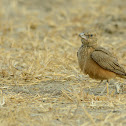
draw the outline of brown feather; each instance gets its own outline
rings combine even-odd
[[[78,60],[80,68],[84,73],[89,75],[92,78],[100,80],[107,80],[113,78],[115,78],[117,76],[124,78],[126,78],[126,73],[124,69],[119,64],[117,59],[107,50],[103,48],[98,46],[97,41],[96,35],[90,34],[85,34],[84,32],[79,34],[80,38],[81,36],[82,45],[79,49],[77,53]]]
[[[107,52],[108,51],[104,49],[104,51],[100,50],[98,50],[97,48],[92,52],[91,56],[94,61],[103,68],[107,70],[111,71],[119,75],[126,75],[125,71],[119,64],[117,60],[111,53]]]

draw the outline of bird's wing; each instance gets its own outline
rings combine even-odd
[[[125,76],[126,75],[125,71],[118,63],[117,59],[107,50],[103,48],[99,47],[100,48],[97,48],[92,52],[91,57],[93,60],[103,68],[107,70],[111,71],[119,75],[124,75]]]
[[[99,47],[95,49],[95,51],[99,51],[103,52],[108,55],[114,57],[111,52],[110,52],[104,48],[103,47]]]

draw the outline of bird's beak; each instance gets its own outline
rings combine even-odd
[[[79,38],[80,37],[84,39],[87,40],[87,38],[84,33],[85,32],[83,32],[79,34]]]

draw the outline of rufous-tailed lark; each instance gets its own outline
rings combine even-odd
[[[126,73],[122,66],[119,64],[117,59],[109,51],[104,48],[99,46],[97,40],[97,34],[95,33],[93,34],[89,32],[86,33],[82,32],[84,33],[80,33],[79,35],[81,39],[82,44],[77,53],[78,60],[79,66],[81,70],[84,74],[88,74],[90,77],[94,79],[103,81],[104,80],[108,80],[117,77],[126,78]]]

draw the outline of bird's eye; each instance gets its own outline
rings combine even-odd
[[[89,35],[92,37],[93,35],[94,34]]]

